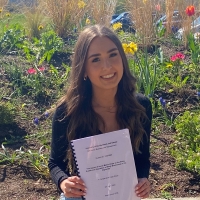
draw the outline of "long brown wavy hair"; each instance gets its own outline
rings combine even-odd
[[[129,128],[133,151],[136,153],[139,153],[139,146],[142,141],[143,134],[145,134],[143,127],[144,120],[147,119],[144,107],[140,105],[136,99],[135,93],[136,91],[136,80],[134,76],[130,72],[126,56],[121,43],[117,36],[109,28],[99,25],[94,25],[87,28],[81,32],[78,39],[75,47],[74,52],[71,69],[69,80],[69,84],[67,88],[66,94],[59,100],[59,105],[66,104],[66,117],[69,118],[69,125],[67,128],[67,136],[69,141],[83,137],[97,134],[99,132],[98,121],[101,120],[99,115],[93,110],[92,105],[92,85],[89,78],[85,81],[84,79],[85,69],[87,54],[88,50],[93,39],[97,37],[107,37],[115,44],[118,49],[122,59],[123,65],[123,74],[122,78],[119,83],[118,88],[116,95],[117,110],[116,115],[117,122],[120,128],[120,129]],[[68,154],[68,160],[69,158],[71,154]]]

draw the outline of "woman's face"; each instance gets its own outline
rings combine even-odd
[[[117,89],[118,84],[120,81],[122,77],[123,73],[123,66],[122,59],[117,47],[109,38],[105,37],[97,37],[92,41],[88,50],[88,54],[87,55],[85,76],[87,76],[90,80],[92,84],[93,90],[100,90]]]

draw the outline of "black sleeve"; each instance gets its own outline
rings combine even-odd
[[[52,133],[51,146],[51,150],[50,157],[48,163],[49,170],[53,181],[61,191],[60,186],[61,181],[69,177],[69,173],[66,171],[67,165],[66,156],[68,145],[67,137],[66,136],[66,132],[68,123],[67,119],[64,119],[65,113],[65,107],[63,106],[59,106],[61,107],[58,107],[54,115],[52,125]]]
[[[145,122],[144,127],[146,134],[144,134],[143,139],[143,143],[141,143],[139,149],[142,152],[134,155],[134,156],[136,168],[138,178],[142,178],[146,177],[147,178],[149,177],[150,165],[150,134],[151,130],[152,112],[152,106],[150,100],[146,97],[140,94],[138,94],[137,97],[138,102],[146,109],[146,114],[148,118],[149,119]]]

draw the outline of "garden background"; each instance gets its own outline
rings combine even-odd
[[[56,102],[64,93],[70,71],[71,58],[73,54],[73,49],[80,31],[92,24],[103,24],[110,27],[119,37],[126,53],[131,71],[137,78],[138,91],[149,97],[153,107],[153,116],[151,140],[151,169],[149,179],[152,185],[151,197],[160,197],[171,200],[175,197],[191,197],[200,196],[200,37],[200,33],[195,33],[191,24],[194,19],[199,16],[200,8],[200,1],[184,0],[119,0],[106,0],[102,1],[90,0],[75,0],[71,1],[61,0],[16,1],[0,0],[0,141],[1,145],[0,152],[0,199],[5,200],[10,198],[20,200],[49,200],[58,199],[59,193],[51,180],[47,166],[50,147],[52,114],[50,110],[54,107]],[[110,26],[112,15],[128,10],[133,20],[136,34],[121,31],[122,24],[118,23]],[[178,39],[172,29],[173,23],[172,17],[174,10],[178,10],[182,18],[181,25],[184,30],[182,38]],[[160,23],[157,27],[155,23],[163,14],[167,14],[167,22],[165,26]],[[194,6],[195,11],[189,12],[187,6]]]

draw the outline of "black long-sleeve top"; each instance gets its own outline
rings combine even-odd
[[[60,189],[60,185],[61,181],[69,177],[69,171],[67,171],[66,166],[67,166],[66,155],[69,143],[66,134],[69,121],[69,119],[65,118],[64,119],[65,115],[66,108],[65,106],[62,106],[58,107],[53,117],[52,130],[51,151],[48,165],[52,179],[59,189]],[[146,136],[144,133],[143,139],[143,143],[141,143],[139,149],[141,153],[135,154],[134,153],[134,157],[136,168],[138,178],[144,178],[144,177],[148,178],[149,174],[150,164],[149,157],[150,159],[150,134],[151,128],[152,112],[152,108],[151,103],[148,98],[140,94],[137,94],[136,96],[139,103],[145,108],[147,117],[148,117],[149,121],[145,124],[144,125],[144,129],[146,133]]]

